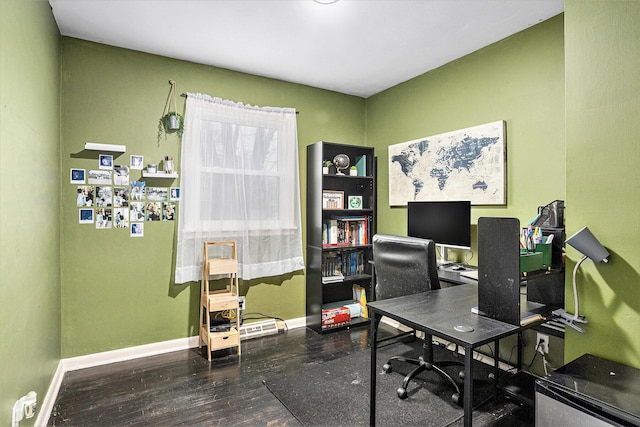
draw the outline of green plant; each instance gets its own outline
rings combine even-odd
[[[323,163],[323,167],[329,167],[333,165],[333,162],[329,160],[324,160]]]
[[[176,132],[180,138],[182,136],[184,128],[184,119],[182,115],[174,111],[170,111],[161,118],[161,123],[166,133],[172,133]]]

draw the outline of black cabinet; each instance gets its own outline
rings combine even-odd
[[[307,237],[306,302],[306,322],[308,327],[320,333],[369,324],[365,308],[366,298],[372,298],[372,239],[375,232],[376,194],[374,149],[370,147],[348,145],[321,141],[307,146]],[[335,157],[348,158],[349,167],[339,171],[333,163]],[[328,173],[322,170],[326,163],[331,163]]]

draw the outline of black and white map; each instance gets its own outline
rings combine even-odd
[[[389,146],[389,201],[391,206],[405,205],[410,201],[427,201],[470,200],[473,205],[498,205],[506,203],[505,179],[506,168],[505,121],[490,123],[406,142]]]

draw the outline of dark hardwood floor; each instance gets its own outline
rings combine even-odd
[[[241,362],[235,354],[222,354],[209,363],[199,348],[195,348],[65,373],[48,425],[53,426],[117,426],[136,425],[175,426],[217,425],[224,426],[300,426],[300,424],[261,382],[282,372],[293,372],[311,364],[320,364],[359,351],[368,350],[368,328],[339,331],[321,336],[305,328],[299,328],[281,334],[243,341]],[[384,333],[396,333],[391,328],[383,325]],[[502,421],[501,426],[511,425]]]

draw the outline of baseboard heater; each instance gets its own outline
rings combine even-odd
[[[249,339],[259,337],[276,334],[279,332],[277,323],[275,319],[271,319],[263,321],[245,324],[240,327],[240,336],[241,340]]]

